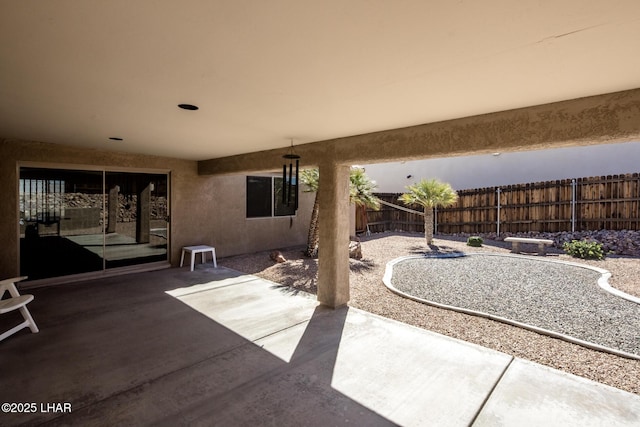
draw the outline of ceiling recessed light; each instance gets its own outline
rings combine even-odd
[[[182,109],[194,111],[199,109],[199,107],[195,105],[189,104],[179,104],[178,107]]]
[[[123,141],[123,138],[119,137],[109,137],[110,140],[117,141]]]

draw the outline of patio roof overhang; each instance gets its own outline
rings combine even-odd
[[[521,151],[584,145],[626,142],[640,139],[640,88],[625,91],[494,113],[396,129],[299,145],[294,148],[302,158],[301,163],[303,167],[317,166],[324,162],[348,165],[397,161],[491,153],[499,151]],[[288,147],[207,160],[197,162],[199,174],[208,175],[243,173],[278,169],[282,154],[286,154]]]

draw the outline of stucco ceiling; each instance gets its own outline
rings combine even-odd
[[[262,150],[316,141],[529,106],[640,87],[640,2],[636,0],[521,0],[454,1],[450,0],[289,0],[107,0],[0,0],[0,137],[24,139],[199,160]],[[197,104],[199,111],[183,111],[176,106],[181,103]]]

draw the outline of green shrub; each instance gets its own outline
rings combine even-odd
[[[481,247],[483,243],[483,241],[482,237],[478,236],[470,236],[467,241],[467,245],[469,246],[476,247]]]
[[[563,250],[568,254],[572,256],[577,258],[588,259],[595,259],[600,260],[604,258],[605,256],[603,249],[602,244],[595,241],[589,241],[585,240],[581,241],[575,240],[570,241],[572,242],[565,242],[563,245]]]

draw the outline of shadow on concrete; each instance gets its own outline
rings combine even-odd
[[[2,413],[2,425],[45,424],[51,425],[296,425],[394,425],[390,421],[332,388],[331,381],[348,308],[336,311],[316,306],[288,363],[258,345],[167,293],[173,289],[196,287],[212,281],[212,270],[197,270],[192,274],[178,269],[109,278],[83,283],[31,290],[36,297],[30,308],[41,330],[39,334],[19,333],[1,343],[0,402],[35,402],[38,406],[36,413]],[[40,404],[71,403],[72,413],[41,411]],[[220,268],[221,280],[239,278],[241,274]],[[212,296],[202,289],[202,298]]]

